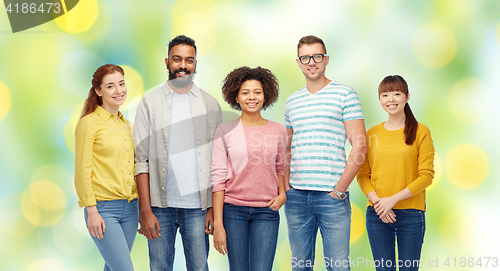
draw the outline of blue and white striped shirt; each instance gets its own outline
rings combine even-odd
[[[326,191],[331,191],[337,183],[345,168],[346,159],[345,144],[347,139],[344,122],[350,120],[363,119],[362,107],[356,92],[349,87],[337,82],[333,81],[313,95],[304,87],[289,96],[285,108],[285,127],[293,130],[293,136],[291,147],[290,183],[295,189]]]

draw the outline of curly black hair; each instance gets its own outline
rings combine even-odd
[[[260,110],[264,110],[274,104],[278,100],[279,92],[279,88],[278,81],[274,74],[269,70],[261,67],[251,68],[245,66],[236,69],[230,72],[223,81],[222,92],[225,101],[234,109],[241,110],[241,106],[236,102],[236,98],[238,95],[242,84],[246,81],[251,80],[258,80],[262,85],[265,101]]]

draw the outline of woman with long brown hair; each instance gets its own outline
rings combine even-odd
[[[139,215],[138,208],[138,194],[134,176],[134,149],[129,122],[123,116],[118,108],[125,102],[127,91],[124,79],[124,70],[120,67],[109,63],[98,68],[93,75],[92,86],[84,106],[83,112],[75,131],[76,142],[75,155],[75,187],[79,199],[78,203],[80,207],[85,207],[84,214],[88,230],[105,261],[104,270],[133,270],[130,254],[137,232]]]
[[[388,120],[367,130],[368,150],[366,158],[357,175],[358,182],[362,190],[369,200],[366,215],[366,226],[374,260],[380,263],[375,270],[396,270],[396,265],[401,270],[418,270],[425,229],[426,189],[432,182],[434,175],[434,150],[433,143],[429,129],[417,121],[412,112],[408,103],[410,96],[406,81],[400,75],[386,76],[378,87],[379,99],[383,109],[388,113]],[[395,248],[396,236],[398,245],[398,262],[395,258]]]

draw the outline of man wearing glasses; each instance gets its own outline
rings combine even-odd
[[[289,240],[292,252],[291,265],[293,270],[312,270],[315,263],[329,270],[350,270],[349,259],[349,251],[351,212],[348,188],[364,160],[366,152],[366,134],[361,104],[357,94],[349,87],[325,77],[325,71],[329,60],[324,43],[319,37],[307,36],[299,40],[297,64],[305,76],[306,85],[288,97],[285,109],[285,124],[289,138],[286,151],[287,164],[285,174],[286,195],[285,212],[287,220]],[[315,262],[315,246],[318,227],[323,239],[324,258]],[[352,146],[350,154],[346,158],[345,149],[346,138]]]

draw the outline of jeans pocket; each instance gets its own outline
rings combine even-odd
[[[328,192],[325,192],[329,197],[337,201],[344,202],[345,200],[344,198],[343,200],[341,199],[337,198],[333,196]]]
[[[97,201],[96,204],[96,206],[99,212],[99,209],[104,207],[108,202],[109,201]]]
[[[403,212],[407,214],[421,214],[423,211],[422,210],[414,209],[402,209]]]

